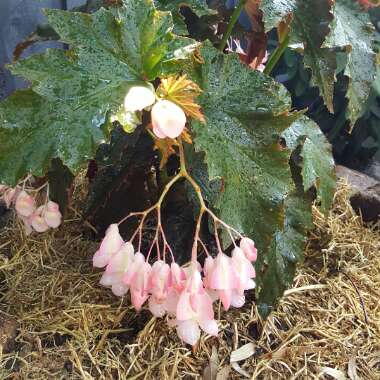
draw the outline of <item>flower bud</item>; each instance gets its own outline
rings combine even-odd
[[[29,217],[29,221],[31,225],[35,231],[40,233],[45,232],[49,229],[49,227],[44,219],[41,214],[42,214],[44,207],[45,206],[41,206]]]
[[[43,213],[43,216],[48,226],[52,228],[57,228],[61,223],[62,218],[62,214],[60,213],[58,204],[52,201],[49,201],[46,206]]]
[[[124,107],[127,112],[143,111],[143,109],[152,105],[155,103],[156,99],[154,92],[148,88],[144,86],[135,86],[130,88],[124,100]]]
[[[165,137],[174,138],[180,136],[186,124],[186,116],[183,110],[173,102],[166,100],[161,100],[153,106],[151,114],[153,129],[154,134],[159,138],[167,138]]]
[[[93,259],[93,266],[101,268],[107,265],[110,261],[114,254],[116,254],[123,245],[125,243],[119,233],[118,224],[111,224],[107,230],[104,238],[102,242],[98,251],[94,254]]]
[[[253,240],[250,239],[246,237],[245,237],[241,239],[240,243],[240,247],[244,253],[247,259],[252,262],[255,262],[257,258],[257,250],[253,241]]]
[[[27,217],[31,216],[36,209],[35,201],[33,197],[32,197],[23,190],[19,193],[19,194],[16,199],[15,206],[17,213],[21,216]]]
[[[11,208],[10,207],[15,200],[19,191],[19,189],[17,188],[9,188],[7,189],[6,189],[3,195],[3,198],[7,208]]]

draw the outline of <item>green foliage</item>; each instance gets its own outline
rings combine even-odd
[[[104,120],[103,116],[99,113],[99,109],[90,104],[84,109],[78,109],[73,112],[73,108],[67,104],[49,101],[30,90],[19,90],[4,101],[0,103],[0,182],[14,186],[26,173],[31,173],[37,176],[44,176],[50,165],[51,159],[59,157],[73,172],[77,172],[88,158],[93,156],[97,145],[104,138],[100,127]]]
[[[326,46],[333,49],[340,48],[344,50],[347,54],[347,63],[344,73],[349,79],[349,85],[347,93],[348,102],[347,117],[353,125],[361,114],[363,107],[369,96],[376,73],[376,57],[372,47],[374,29],[370,22],[368,14],[360,11],[356,8],[352,8],[352,2],[345,0],[338,0],[335,4],[334,12],[335,18],[332,30],[325,43]]]
[[[291,106],[289,97],[284,88],[277,84],[271,79],[258,72],[252,71],[239,62],[238,56],[231,54],[226,56],[207,44],[200,50],[205,63],[201,65],[199,82],[204,93],[199,100],[207,120],[206,125],[195,121],[192,126],[196,134],[194,143],[196,150],[204,151],[210,179],[222,177],[224,181],[224,189],[214,206],[219,212],[219,216],[228,223],[247,235],[255,237],[261,249],[266,249],[274,231],[282,225],[283,202],[292,187],[290,172],[288,164],[289,153],[281,149],[278,143],[279,136],[292,122],[298,115],[288,115]]]
[[[263,19],[266,31],[269,31],[274,28],[277,27],[280,22],[285,20],[285,18],[293,12],[296,8],[297,4],[297,0],[262,0],[260,4],[260,8],[263,13]]]
[[[275,303],[292,284],[297,264],[303,260],[303,251],[305,247],[307,233],[313,226],[311,214],[311,200],[301,191],[294,191],[285,198],[285,214],[284,225],[275,231],[268,250],[265,255],[259,257],[259,274],[257,280],[258,305],[261,315],[266,316],[271,312]]]
[[[312,75],[312,83],[319,87],[322,96],[330,112],[333,112],[333,94],[335,78],[335,71],[337,67],[336,58],[336,54],[334,50],[323,46],[325,40],[330,31],[330,25],[334,18],[331,2],[327,0],[317,2],[310,0],[298,1],[298,6],[293,15],[294,19],[291,26],[291,37],[292,43],[304,46],[304,64],[311,69]]]
[[[300,145],[301,149],[301,156],[303,160],[301,165],[302,169],[303,185],[305,193],[313,187],[317,189],[318,198],[321,203],[322,210],[327,213],[331,206],[334,193],[336,180],[335,177],[334,160],[332,158],[331,147],[326,138],[321,131],[317,124],[307,117],[303,116],[292,124],[282,135],[285,140],[287,145],[292,151],[296,150]]]
[[[291,47],[303,52],[305,66],[311,70],[311,84],[319,88],[320,92],[329,111],[333,113],[334,84],[336,80],[336,74],[343,62],[344,73],[349,79],[350,83],[346,95],[348,99],[347,117],[353,125],[362,113],[363,107],[369,96],[372,84],[376,73],[375,56],[373,49],[373,33],[374,29],[371,25],[368,13],[361,10],[357,4],[350,0],[338,0],[334,2],[326,0],[316,2],[312,0],[303,0],[291,2],[275,1],[263,2],[261,7],[266,28],[268,31],[282,21],[292,12],[292,20],[290,27]],[[342,51],[346,55],[342,61]]]
[[[70,44],[73,49],[67,52],[59,50],[49,50],[45,53],[21,61],[10,67],[12,72],[31,81],[33,90],[17,92],[0,105],[0,182],[13,185],[28,172],[42,177],[49,166],[50,160],[57,157],[75,173],[94,155],[97,145],[104,137],[101,127],[106,121],[108,113],[116,111],[120,106],[129,86],[136,84],[142,80],[152,80],[163,73],[169,73],[178,61],[186,58],[195,45],[193,40],[173,35],[171,31],[173,25],[170,12],[156,11],[151,0],[125,0],[123,6],[109,10],[103,8],[91,15],[82,13],[53,10],[46,11],[50,23],[59,34],[62,41]]]

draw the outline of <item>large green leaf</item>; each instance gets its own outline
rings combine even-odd
[[[332,26],[332,31],[324,45],[330,48],[341,47],[348,53],[348,61],[344,73],[350,80],[347,94],[348,102],[347,117],[353,125],[360,116],[363,110],[363,107],[369,96],[374,79],[376,75],[376,56],[373,50],[373,33],[374,29],[370,21],[368,13],[362,11],[350,1],[344,0],[336,0],[334,10],[335,19]]]
[[[103,110],[88,104],[86,108],[73,110],[70,106],[49,101],[30,90],[21,90],[16,92],[0,104],[0,183],[15,185],[19,179],[29,172],[38,176],[43,176],[50,166],[50,160],[59,156],[65,165],[75,172],[81,167],[82,163],[94,154],[97,145],[103,138],[103,134],[100,128],[104,121],[102,114]]]
[[[297,118],[298,114],[289,114],[291,100],[285,88],[260,72],[253,71],[241,64],[236,54],[223,55],[207,43],[200,51],[205,63],[200,66],[197,79],[204,92],[199,98],[206,120],[206,125],[195,121],[192,126],[196,135],[194,142],[196,149],[204,152],[210,179],[222,178],[224,185],[223,190],[213,206],[217,209],[221,218],[240,231],[255,238],[260,249],[264,250],[269,246],[273,233],[283,226],[284,210],[283,203],[287,195],[292,189],[292,182],[288,162],[290,153],[278,144],[280,134]]]
[[[307,231],[313,227],[311,209],[311,200],[301,192],[295,191],[287,197],[285,203],[285,215],[284,226],[276,231],[271,242],[268,252],[266,256],[259,255],[257,266],[258,271],[257,278],[258,307],[261,314],[266,317],[271,311],[273,306],[282,295],[284,291],[292,285],[297,263],[301,262],[303,258],[303,253],[307,237]]]
[[[92,156],[99,141],[104,138],[100,128],[109,112],[119,110],[129,86],[138,83],[142,84],[172,70],[178,71],[177,63],[187,57],[196,45],[193,40],[175,36],[172,32],[173,25],[170,12],[156,11],[152,0],[124,0],[122,6],[108,10],[102,8],[93,14],[55,10],[45,10],[50,24],[60,36],[62,41],[70,44],[72,49],[67,52],[56,50],[49,50],[45,53],[18,62],[11,67],[12,72],[30,81],[33,89],[38,95],[30,91],[17,93],[0,105],[0,136],[1,140],[0,167],[0,181],[13,184],[29,171],[37,175],[42,175],[48,167],[50,159],[57,157],[71,170],[76,171]]]
[[[82,104],[89,99],[99,98],[99,102],[105,102],[120,92],[125,94],[128,85],[135,81],[152,80],[164,72],[180,59],[184,59],[195,46],[194,41],[183,37],[177,37],[170,32],[173,26],[171,13],[156,11],[151,0],[125,0],[123,6],[107,10],[103,8],[93,14],[89,14],[50,9],[46,11],[49,22],[59,34],[62,41],[71,44],[72,50],[67,53],[57,50],[49,50],[44,54],[35,56],[19,62],[10,68],[14,74],[20,75],[34,83],[34,89],[42,95],[57,99],[75,101]]]
[[[291,25],[291,42],[297,46],[303,44],[304,62],[305,66],[311,69],[312,76],[311,81],[314,86],[318,86],[325,103],[330,112],[333,112],[333,101],[334,83],[336,79],[335,74],[337,66],[336,57],[336,51],[332,48],[322,46],[327,36],[330,32],[330,25],[334,18],[332,4],[331,0],[322,0],[318,1],[310,0],[297,0],[297,7],[293,14],[293,21]]]
[[[292,124],[283,134],[285,140],[287,145],[290,149],[294,150],[301,146],[302,168],[302,173],[304,190],[308,191],[311,187],[316,186],[318,198],[320,200],[322,210],[326,213],[329,209],[332,203],[336,184],[334,160],[332,154],[332,150],[330,144],[316,123],[305,116],[303,116]]]
[[[375,55],[372,45],[373,41],[373,29],[367,12],[360,11],[358,5],[349,0],[323,0],[316,2],[312,0],[298,0],[293,15],[293,21],[291,25],[291,40],[294,47],[298,48],[303,45],[304,60],[305,66],[310,68],[312,73],[311,83],[318,87],[326,105],[330,112],[334,112],[333,105],[334,85],[342,51],[347,53],[347,62],[344,73],[350,80],[347,96],[349,101],[348,106],[347,117],[353,125],[360,115],[364,104],[368,98],[376,72]]]
[[[266,31],[269,31],[274,28],[289,15],[295,10],[297,1],[295,0],[262,0],[260,4],[260,8],[263,13],[263,19]]]

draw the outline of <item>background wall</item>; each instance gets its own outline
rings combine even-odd
[[[17,88],[25,86],[25,84],[20,78],[16,78],[11,75],[9,71],[5,69],[4,65],[8,63],[12,62],[14,49],[18,43],[26,39],[32,33],[36,30],[37,25],[46,22],[41,10],[43,8],[53,8],[68,9],[82,5],[87,1],[83,0],[0,0],[0,99],[4,98]],[[22,56],[25,57],[33,53],[40,52],[49,47],[59,47],[61,44],[50,42],[38,43],[33,45],[26,49]]]

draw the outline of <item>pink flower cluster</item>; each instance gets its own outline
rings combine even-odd
[[[100,268],[106,268],[99,283],[105,286],[110,287],[115,295],[122,296],[130,292],[133,305],[138,312],[147,300],[149,308],[153,315],[157,317],[169,316],[169,324],[176,327],[179,337],[185,342],[192,345],[196,344],[200,336],[200,329],[211,335],[217,336],[218,332],[218,325],[214,318],[213,302],[220,299],[226,311],[231,307],[241,307],[245,302],[245,290],[254,288],[255,269],[253,265],[257,257],[257,251],[253,241],[248,238],[242,238],[239,245],[233,249],[231,257],[220,251],[215,259],[208,255],[203,267],[197,262],[191,262],[187,267],[181,267],[175,262],[169,264],[162,260],[157,260],[151,266],[142,253],[135,251],[132,244],[123,240],[119,233],[118,224],[112,224],[108,229],[98,251],[93,256],[93,266]]]
[[[52,201],[49,201],[43,205],[37,206],[35,199],[19,186],[12,188],[4,185],[0,185],[0,197],[1,195],[8,209],[13,205],[19,218],[23,221],[27,235],[30,234],[33,230],[37,232],[44,232],[51,228],[56,228],[61,224],[62,218],[58,204]]]

